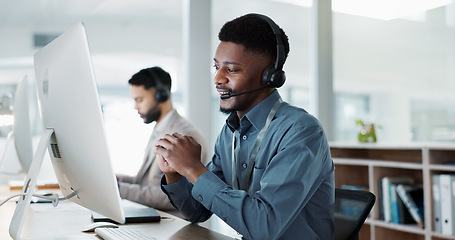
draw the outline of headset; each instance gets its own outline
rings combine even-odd
[[[147,74],[151,79],[155,80],[156,85],[156,89],[155,98],[156,99],[158,103],[165,102],[169,97],[169,91],[165,89],[160,77],[155,73],[155,69],[153,68],[149,68],[145,70]]]
[[[281,37],[282,35],[280,30],[277,24],[270,18],[264,15],[253,13],[249,14],[246,16],[253,16],[261,19],[267,22],[270,26],[276,38],[277,48],[277,55],[275,63],[267,67],[264,71],[262,75],[262,81],[263,85],[273,88],[277,88],[281,87],[284,83],[286,79],[285,73],[282,69],[284,64],[285,58],[285,52]]]

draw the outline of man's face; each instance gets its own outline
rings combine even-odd
[[[230,42],[221,42],[216,51],[214,59],[214,66],[216,70],[214,78],[214,82],[220,95],[226,94],[239,93],[257,88],[262,86],[261,78],[264,70],[271,62],[270,58],[256,53],[249,52],[245,52],[243,45],[237,44]],[[265,91],[258,91],[225,99],[220,99],[220,111],[227,113],[235,111],[243,115],[250,110],[258,103],[261,101]]]
[[[147,90],[142,86],[131,85],[130,92],[131,96],[135,102],[135,108],[138,112],[140,116],[143,120],[147,124],[152,122],[158,120],[161,114],[161,111],[157,104],[159,104],[155,98],[155,94],[156,88],[151,88]]]

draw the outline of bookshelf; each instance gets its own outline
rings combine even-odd
[[[359,235],[359,239],[364,240],[399,240],[403,239],[422,240],[438,240],[455,239],[455,236],[445,235],[434,231],[433,220],[433,207],[432,176],[435,174],[455,174],[455,166],[449,165],[445,165],[446,162],[455,162],[455,143],[445,144],[389,144],[367,143],[335,143],[330,143],[331,152],[335,165],[335,186],[340,187],[343,185],[352,185],[365,186],[376,195],[377,200],[371,212],[369,217],[362,228]],[[425,217],[424,222],[425,226],[423,229],[414,224],[398,224],[386,222],[380,218],[379,205],[379,180],[385,177],[393,177],[395,176],[411,176],[415,183],[422,184],[424,192],[424,213]]]

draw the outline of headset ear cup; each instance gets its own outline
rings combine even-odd
[[[164,89],[157,89],[157,91],[155,95],[156,100],[159,102],[165,102],[169,97],[169,92]]]
[[[164,102],[168,99],[170,94],[169,91],[164,88],[162,81],[158,75],[153,71],[153,68],[148,68],[150,69],[146,69],[146,73],[150,78],[155,80],[156,89],[155,98],[158,102]]]
[[[278,71],[273,72],[271,78],[271,82],[273,86],[273,87],[277,88],[281,87],[284,83],[286,79],[285,72],[281,70],[276,70]]]
[[[274,66],[273,64],[269,66],[263,71],[262,78],[262,84],[265,85],[272,87],[272,75],[275,70]]]
[[[284,71],[280,70],[276,70],[274,65],[272,64],[265,69],[262,76],[262,84],[273,88],[277,88],[281,87],[284,83],[286,78],[285,75]]]

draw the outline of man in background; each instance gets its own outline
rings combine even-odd
[[[131,97],[135,100],[135,108],[145,124],[156,123],[146,148],[143,163],[138,172],[135,176],[117,175],[121,199],[122,198],[134,201],[161,210],[175,210],[160,187],[160,181],[163,174],[159,167],[152,150],[154,141],[169,133],[179,132],[194,137],[202,146],[202,163],[206,164],[208,160],[207,151],[207,147],[201,133],[198,130],[190,121],[182,117],[173,107],[170,95],[171,83],[171,78],[169,74],[159,67],[145,68],[133,75],[129,81]]]

